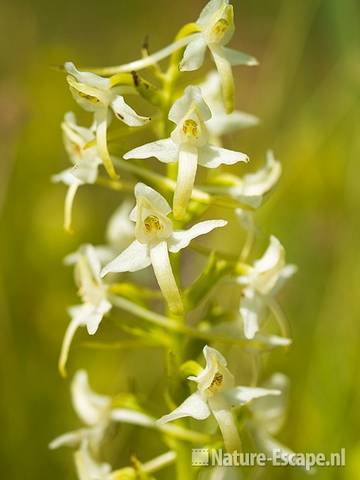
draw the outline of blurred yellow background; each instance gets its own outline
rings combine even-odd
[[[262,162],[267,148],[273,148],[284,169],[279,186],[257,216],[263,246],[271,232],[280,238],[286,248],[289,261],[299,266],[299,272],[284,290],[280,300],[292,325],[294,344],[288,353],[275,354],[270,368],[284,371],[292,379],[289,417],[280,439],[297,451],[336,451],[341,447],[347,447],[347,468],[318,470],[315,479],[360,479],[360,377],[359,279],[360,269],[360,121],[360,6],[358,0],[235,0],[237,30],[231,46],[256,56],[261,64],[256,68],[236,68],[237,107],[261,117],[261,125],[229,138],[227,145],[245,152],[257,163]],[[74,211],[75,235],[69,236],[62,229],[65,187],[50,183],[50,176],[68,166],[59,125],[66,110],[79,111],[67,89],[64,75],[50,67],[71,60],[80,65],[112,65],[138,58],[143,39],[148,33],[152,52],[167,44],[183,24],[196,19],[205,2],[201,0],[174,2],[169,0],[89,1],[1,0],[0,9],[0,185],[1,247],[0,286],[0,357],[1,381],[0,408],[0,469],[3,479],[75,479],[70,452],[49,452],[46,445],[55,436],[80,425],[71,408],[68,384],[56,372],[59,348],[68,319],[65,308],[77,301],[71,270],[62,264],[62,258],[83,242],[102,243],[107,219],[121,200],[119,194],[107,192],[98,187],[84,187],[77,198]],[[100,351],[83,347],[86,332],[78,334],[71,356],[69,371],[85,365],[98,392],[119,392],[135,382],[145,399],[152,390],[159,358],[151,349],[139,352]],[[148,446],[143,438],[137,446],[120,443],[123,466],[129,452],[161,452],[161,447]],[[304,471],[284,469],[266,473],[266,479],[305,479]],[[111,338],[114,326],[104,325],[99,337]],[[229,237],[227,250],[235,250],[237,238]]]

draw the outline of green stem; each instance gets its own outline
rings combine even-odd
[[[249,340],[244,337],[235,338],[221,334],[198,330],[181,323],[176,320],[172,319],[146,309],[124,298],[112,295],[108,298],[114,306],[122,309],[153,324],[164,328],[168,330],[176,332],[192,338],[197,338],[208,342],[221,343],[228,345],[236,345],[247,346],[256,349],[264,350],[264,347],[269,349],[276,348],[266,337],[259,335],[254,339]]]

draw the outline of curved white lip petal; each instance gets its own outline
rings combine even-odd
[[[173,163],[177,161],[179,152],[178,146],[173,142],[171,138],[166,138],[168,139],[158,140],[144,145],[136,148],[126,153],[123,158],[126,160],[129,159],[144,159],[154,157],[160,161],[164,163]]]
[[[185,399],[183,403],[172,412],[160,418],[156,423],[162,424],[178,419],[186,417],[190,417],[194,418],[198,420],[204,420],[210,416],[210,411],[206,402],[202,398],[200,394],[196,392]]]
[[[211,412],[214,416],[218,424],[224,440],[225,447],[228,452],[241,451],[241,443],[238,431],[234,417],[229,404],[225,397],[221,395],[217,395],[210,398],[209,401],[209,405]]]
[[[99,423],[108,412],[111,406],[111,398],[107,396],[95,393],[90,387],[87,372],[84,370],[78,370],[74,376],[71,386],[72,402],[75,410],[80,419],[86,424],[91,426]]]
[[[148,117],[140,116],[127,104],[122,96],[117,96],[113,101],[111,105],[114,112],[117,118],[119,119],[127,125],[131,127],[135,127],[142,126],[150,120]]]
[[[151,261],[147,245],[141,243],[135,240],[124,251],[102,269],[101,276],[103,277],[109,273],[132,272],[144,269],[150,265]]]
[[[227,221],[223,220],[209,220],[198,223],[187,230],[174,231],[168,242],[169,247],[169,251],[174,253],[178,252],[182,249],[187,247],[193,239],[206,234],[217,228],[223,227],[227,225]]]
[[[69,311],[71,318],[70,322],[66,330],[63,340],[59,359],[58,366],[60,372],[62,376],[66,377],[66,365],[71,344],[75,334],[78,328],[86,325],[86,319],[89,313],[89,307],[86,305],[80,305],[82,306],[71,307]]]
[[[180,71],[193,71],[199,69],[203,65],[206,51],[207,45],[202,35],[200,35],[195,39],[189,43],[185,50],[184,54],[179,67]]]
[[[166,241],[160,241],[160,242],[149,247],[151,261],[156,278],[163,295],[168,304],[170,310],[175,314],[181,314],[183,311],[183,305],[180,293],[174,276],[172,271],[172,267],[170,262],[167,243]]]
[[[199,154],[198,163],[202,166],[209,168],[216,168],[223,164],[230,165],[235,164],[239,162],[248,162],[249,158],[246,154],[214,146],[209,145],[199,148]]]
[[[198,152],[195,147],[187,146],[181,146],[179,152],[178,171],[176,187],[174,193],[173,210],[175,219],[181,220],[186,214],[187,207],[191,197],[196,175],[198,162]]]

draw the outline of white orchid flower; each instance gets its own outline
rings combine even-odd
[[[86,110],[94,113],[94,120],[96,132],[97,146],[98,152],[109,175],[113,178],[117,177],[107,146],[107,130],[110,117],[110,110],[112,110],[116,117],[128,126],[135,127],[144,125],[150,118],[139,116],[125,101],[123,95],[129,93],[134,93],[134,87],[127,85],[112,85],[111,79],[102,77],[93,73],[79,71],[72,62],[67,62],[64,66],[68,74],[67,80],[69,84],[71,92],[74,98],[81,107]]]
[[[168,217],[172,209],[166,200],[157,191],[139,182],[135,188],[136,205],[130,215],[130,219],[136,223],[135,232],[135,239],[126,250],[125,250],[102,270],[102,277],[109,273],[134,272],[152,265],[159,286],[171,311],[180,314],[183,310],[182,300],[173,274],[168,252],[175,253],[188,246],[193,239],[209,232],[216,228],[225,226],[227,222],[223,220],[212,220],[201,222],[186,230],[173,231],[172,221]]]
[[[173,205],[175,219],[182,219],[185,215],[187,206],[191,196],[197,170],[198,164],[204,167],[213,169],[218,167],[222,164],[232,165],[240,161],[245,162],[249,161],[247,155],[208,144],[208,132],[205,122],[211,118],[211,112],[201,96],[201,91],[199,87],[190,86],[185,89],[184,95],[174,103],[169,113],[169,119],[177,125],[169,138],[149,143],[134,149],[124,155],[124,159],[141,159],[155,157],[165,163],[171,163],[178,162],[178,173]]]
[[[203,65],[207,47],[209,49],[220,76],[226,110],[230,113],[233,109],[234,81],[231,67],[238,65],[257,65],[258,63],[255,58],[241,52],[225,47],[229,42],[235,33],[233,6],[229,4],[229,0],[211,0],[202,11],[196,23],[199,28],[200,32],[194,35],[193,38],[186,48],[180,66],[180,71],[191,71],[199,69]]]
[[[173,412],[160,418],[158,423],[164,423],[185,417],[190,417],[200,420],[205,420],[212,414],[215,418],[221,431],[226,449],[230,452],[241,449],[241,444],[236,424],[232,410],[234,407],[241,406],[250,402],[256,398],[271,395],[278,395],[280,391],[260,388],[234,386],[234,378],[228,369],[226,360],[217,350],[206,345],[203,351],[206,362],[205,368],[196,376],[190,376],[189,379],[197,383],[197,391],[191,395],[178,407]]]
[[[210,136],[212,142],[219,143],[219,137],[235,132],[242,129],[258,125],[259,120],[256,116],[236,110],[227,114],[221,91],[221,80],[217,71],[211,71],[207,76],[205,81],[199,85],[204,100],[210,109],[212,116],[206,123]]]
[[[255,261],[248,274],[237,278],[237,282],[247,287],[243,290],[244,296],[240,303],[240,313],[243,319],[244,325],[244,334],[249,339],[254,338],[259,329],[259,321],[270,299],[275,296],[287,279],[291,277],[296,271],[296,266],[292,265],[286,265],[285,258],[285,249],[276,237],[271,236],[269,247],[261,258]]]
[[[72,209],[74,198],[79,186],[86,184],[91,184],[95,183],[98,175],[98,168],[102,162],[97,152],[96,147],[87,148],[87,144],[95,138],[94,127],[87,128],[77,125],[75,116],[72,112],[68,112],[65,116],[62,125],[64,145],[66,150],[73,165],[72,167],[52,176],[52,182],[61,182],[68,186],[68,189],[65,201],[64,226],[66,230],[71,230]]]
[[[54,449],[65,446],[78,448],[84,441],[89,442],[94,449],[97,449],[103,438],[105,432],[109,425],[112,421],[125,423],[154,428],[155,426],[155,419],[141,412],[125,408],[112,408],[112,401],[111,397],[94,392],[90,387],[87,372],[84,370],[78,370],[74,376],[71,387],[72,403],[75,411],[80,419],[83,423],[84,427],[77,430],[66,433],[56,438],[50,443],[49,448]]]
[[[257,208],[261,206],[264,197],[276,184],[280,178],[282,169],[279,161],[275,159],[272,151],[267,151],[266,164],[260,169],[253,173],[245,175],[241,178],[231,174],[220,174],[212,180],[213,184],[202,188],[206,192],[218,195],[225,195],[230,197],[253,208]]]
[[[71,320],[65,334],[62,346],[59,362],[59,370],[65,376],[65,368],[69,350],[74,336],[79,327],[85,326],[90,336],[95,334],[104,315],[110,311],[112,305],[107,298],[107,288],[100,277],[101,265],[94,246],[88,245],[84,245],[74,254],[68,256],[65,260],[66,264],[75,264],[75,280],[79,289],[79,294],[83,301],[82,305],[70,307],[69,312]]]
[[[250,407],[252,414],[250,422],[251,431],[259,450],[263,452],[270,457],[274,454],[274,450],[280,452],[280,456],[284,458],[291,458],[295,453],[275,439],[274,435],[278,434],[282,427],[286,416],[287,400],[289,384],[288,378],[284,375],[280,373],[275,373],[264,385],[265,388],[273,388],[279,390],[281,394],[275,397],[268,397],[260,398],[252,403]]]
[[[111,420],[111,409],[112,401],[110,397],[96,393],[90,388],[87,372],[84,370],[78,370],[74,376],[71,386],[71,394],[72,402],[75,412],[83,423],[84,427],[75,431],[63,434],[52,441],[49,445],[50,449],[56,449],[63,446],[77,447],[85,441],[89,441],[94,448],[98,446],[102,439],[105,431]]]

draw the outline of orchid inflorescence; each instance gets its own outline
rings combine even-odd
[[[86,370],[75,372],[71,390],[73,407],[85,426],[57,438],[49,446],[55,448],[65,445],[75,448],[75,463],[80,480],[151,479],[157,471],[175,463],[178,479],[198,478],[199,470],[191,465],[191,447],[224,447],[229,453],[243,449],[242,431],[246,430],[257,448],[267,452],[274,448],[292,453],[272,436],[279,431],[285,412],[286,377],[278,373],[257,387],[264,352],[291,344],[288,325],[276,299],[277,292],[296,269],[286,264],[284,248],[276,237],[271,235],[268,248],[260,259],[249,261],[257,235],[255,213],[281,176],[281,165],[269,150],[264,167],[253,173],[246,172],[244,166],[249,160],[248,155],[222,147],[222,136],[258,124],[258,118],[234,109],[234,81],[232,67],[238,65],[257,65],[255,58],[227,47],[235,31],[233,6],[226,0],[210,0],[196,21],[181,28],[173,43],[153,55],[144,50],[143,58],[125,65],[82,71],[69,61],[64,65],[70,90],[78,105],[92,114],[91,127],[79,126],[72,111],[66,114],[62,126],[65,147],[73,166],[53,176],[53,181],[66,183],[68,190],[65,202],[65,229],[71,230],[73,201],[78,188],[85,184],[98,184],[123,194],[123,202],[110,219],[104,245],[85,244],[65,258],[65,264],[73,266],[81,304],[69,308],[70,322],[64,337],[59,362],[59,371],[65,376],[69,352],[77,330],[85,326],[89,335],[95,335],[103,321],[119,308],[140,321],[135,330],[123,325],[125,332],[134,334],[133,349],[144,345],[141,340],[165,349],[171,383],[179,386],[162,392],[170,414],[164,409],[162,418],[152,414],[133,395],[131,403],[96,393],[90,387]],[[103,443],[110,425],[119,422],[149,428],[161,435],[170,450],[144,463],[133,457],[131,466],[116,468],[103,458]],[[212,207],[235,213],[236,229],[243,232],[244,243],[236,256],[193,241],[212,232],[220,237],[228,223],[225,219],[200,219]],[[242,348],[255,372],[249,386],[237,386],[223,353],[224,346],[233,360]],[[183,289],[180,280],[182,253],[190,248],[208,260],[197,278]],[[186,72],[201,69],[207,49],[217,68],[196,84],[180,88],[178,78],[186,79]],[[215,288],[229,285],[238,293],[237,301],[230,307],[215,295]],[[138,284],[139,271],[152,268],[159,289]],[[135,147],[117,157],[111,152],[115,142],[126,137]],[[140,116],[128,103],[132,94],[145,100]],[[136,145],[136,134],[145,130],[155,139],[149,143]],[[244,173],[241,177],[220,167],[239,164]],[[148,164],[152,157],[167,165],[161,174],[156,164]],[[118,120],[116,130],[109,129],[113,115]],[[169,57],[167,71],[158,63]],[[197,363],[203,351],[206,366]],[[210,467],[205,473],[206,478],[213,478]],[[188,416],[199,421],[191,424]],[[158,311],[162,302],[165,311]]]

